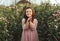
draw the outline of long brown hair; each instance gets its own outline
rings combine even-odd
[[[31,19],[32,23],[35,17],[35,11],[30,7],[25,7],[24,10],[24,17],[22,18],[25,18],[25,24],[27,21],[28,17],[26,15],[26,9],[32,9],[32,21]]]

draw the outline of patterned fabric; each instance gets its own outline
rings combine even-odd
[[[37,23],[38,23],[37,19],[34,19],[33,23],[36,25],[32,25],[30,26],[35,28],[31,28],[34,30],[28,29],[27,30],[25,23],[24,25],[25,19],[23,17],[22,22],[22,27],[23,29],[22,34],[21,41],[39,41],[37,32],[36,27],[37,29]]]

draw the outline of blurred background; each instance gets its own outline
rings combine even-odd
[[[21,40],[22,30],[22,26],[21,21],[23,17],[23,12],[25,7],[31,7],[35,10],[37,21],[38,19],[37,33],[38,31],[39,41],[60,41],[60,0],[0,0],[0,41],[20,41]]]

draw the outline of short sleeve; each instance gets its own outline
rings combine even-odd
[[[22,22],[22,29],[25,29],[26,28],[25,19],[23,17]]]
[[[35,25],[34,26],[36,30],[38,24],[38,20],[36,19],[34,19],[34,23]]]
[[[31,24],[30,26],[32,30],[36,30],[38,22],[37,19],[34,19],[32,26]]]

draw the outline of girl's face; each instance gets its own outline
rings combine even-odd
[[[30,9],[26,9],[26,16],[28,17],[32,17],[32,9],[28,8]]]

